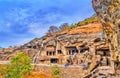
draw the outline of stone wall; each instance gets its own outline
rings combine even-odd
[[[60,69],[62,70],[62,77],[60,78],[82,78],[84,75],[83,71],[81,67],[61,67],[60,65]],[[39,65],[37,66],[38,65],[34,66],[36,72],[37,71],[41,71],[47,73],[49,73],[49,75],[52,71],[52,66],[45,66]]]

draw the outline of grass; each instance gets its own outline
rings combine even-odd
[[[71,29],[75,28],[79,26],[88,25],[86,24],[98,22],[98,19],[95,15],[94,17],[88,18],[75,24],[68,27],[65,29]]]

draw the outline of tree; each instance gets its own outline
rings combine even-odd
[[[12,48],[12,46],[9,46],[9,48]]]
[[[16,56],[11,59],[11,64],[8,66],[6,78],[23,78],[24,75],[29,74],[30,74],[30,73],[32,69],[31,64],[30,66],[31,61],[30,57],[27,57],[29,56],[22,54],[24,53],[18,53]]]
[[[54,65],[52,70],[52,74],[54,78],[61,78],[62,71],[61,70],[57,65]]]
[[[56,26],[50,26],[48,32],[49,33],[53,33],[59,30]]]
[[[61,30],[66,28],[70,25],[68,23],[64,23],[60,25],[59,29]]]

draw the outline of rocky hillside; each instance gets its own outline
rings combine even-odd
[[[119,54],[120,52],[120,0],[92,0],[93,4],[93,7],[96,13],[99,18],[102,25],[103,25],[104,31],[106,33],[108,41],[111,45],[110,44],[111,48],[111,52],[115,52]],[[115,58],[118,57],[120,58],[119,56],[115,56]]]
[[[47,46],[53,45],[56,46],[56,41],[58,41],[62,44],[60,45],[79,45],[79,43],[81,43],[91,41],[94,39],[98,38],[102,38],[102,28],[100,23],[92,23],[85,25],[76,27],[76,28],[71,29],[67,29],[63,30],[50,34],[48,34],[40,38],[36,38],[29,42],[21,46],[16,47],[12,48],[1,49],[0,52],[0,60],[8,60],[12,57],[18,52],[23,52],[27,54],[32,58],[33,58],[36,53],[41,49],[43,49]]]

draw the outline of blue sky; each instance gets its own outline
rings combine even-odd
[[[53,25],[58,26],[63,23],[67,23],[66,22],[70,24],[75,23],[79,21],[89,17],[93,15],[94,13],[93,9],[92,8],[91,0],[0,0],[0,45],[1,47],[5,47],[12,46],[21,45],[37,37],[38,38],[46,34],[47,30],[48,30],[49,26]]]

